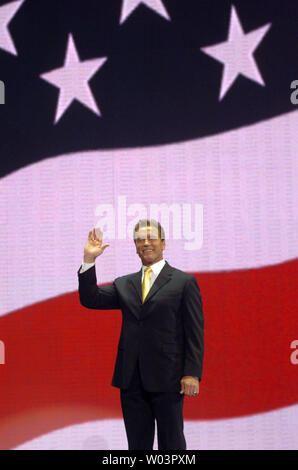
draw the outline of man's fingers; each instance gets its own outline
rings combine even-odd
[[[88,235],[88,239],[91,240],[102,241],[103,234],[102,230],[98,227],[97,228],[93,228],[89,233]]]
[[[184,393],[185,395],[190,396],[197,396],[199,392],[196,388],[182,385],[181,387],[180,394]],[[196,394],[196,395],[193,394],[197,393]]]
[[[94,238],[94,232],[92,229],[89,233],[88,238],[89,240],[93,240]]]
[[[195,392],[190,392],[192,393],[185,393],[185,395],[190,396],[196,396],[199,394]]]
[[[194,392],[185,391],[181,390],[180,393],[181,395],[183,393],[188,396],[194,396]]]
[[[96,227],[95,229],[94,227],[94,233],[95,237],[99,240],[102,240],[103,236],[103,233],[100,227]]]

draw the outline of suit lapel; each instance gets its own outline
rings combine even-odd
[[[145,305],[164,285],[171,279],[173,268],[165,260],[165,264],[157,277],[147,296],[143,305]],[[133,285],[138,296],[139,301],[142,303],[142,289],[141,285],[142,275],[142,269],[132,276],[130,280]]]
[[[136,273],[131,276],[130,281],[133,285],[136,292],[138,296],[138,299],[141,303],[142,301],[142,293],[141,286],[142,272],[142,268],[140,271]]]

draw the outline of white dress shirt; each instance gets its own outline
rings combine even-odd
[[[163,259],[159,261],[150,266],[152,270],[152,272],[150,272],[150,290],[152,286],[157,277],[164,266],[165,264],[165,260]],[[142,273],[141,284],[143,281],[144,275],[144,271],[146,267],[145,265],[142,265]]]
[[[95,262],[91,263],[84,263],[84,262],[83,260],[82,265],[80,271],[80,273],[82,273],[86,271],[90,268],[95,265]]]

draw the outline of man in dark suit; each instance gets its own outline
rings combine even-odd
[[[158,445],[159,450],[186,450],[186,443],[183,430],[183,411],[184,395],[195,396],[199,393],[199,383],[201,379],[204,353],[204,320],[200,290],[195,277],[171,266],[163,258],[165,243],[164,231],[160,224],[153,220],[142,219],[135,227],[134,240],[136,251],[142,262],[142,269],[136,273],[115,278],[113,285],[98,287],[95,270],[95,260],[110,244],[102,244],[102,233],[100,229],[90,231],[84,250],[84,261],[78,272],[80,301],[83,306],[93,309],[122,309],[122,325],[112,385],[120,389],[121,404],[128,442],[129,450],[142,449],[153,449],[155,426],[157,421]]]

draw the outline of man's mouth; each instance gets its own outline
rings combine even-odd
[[[151,249],[146,249],[142,251],[144,252],[142,253],[146,253],[154,251]]]

